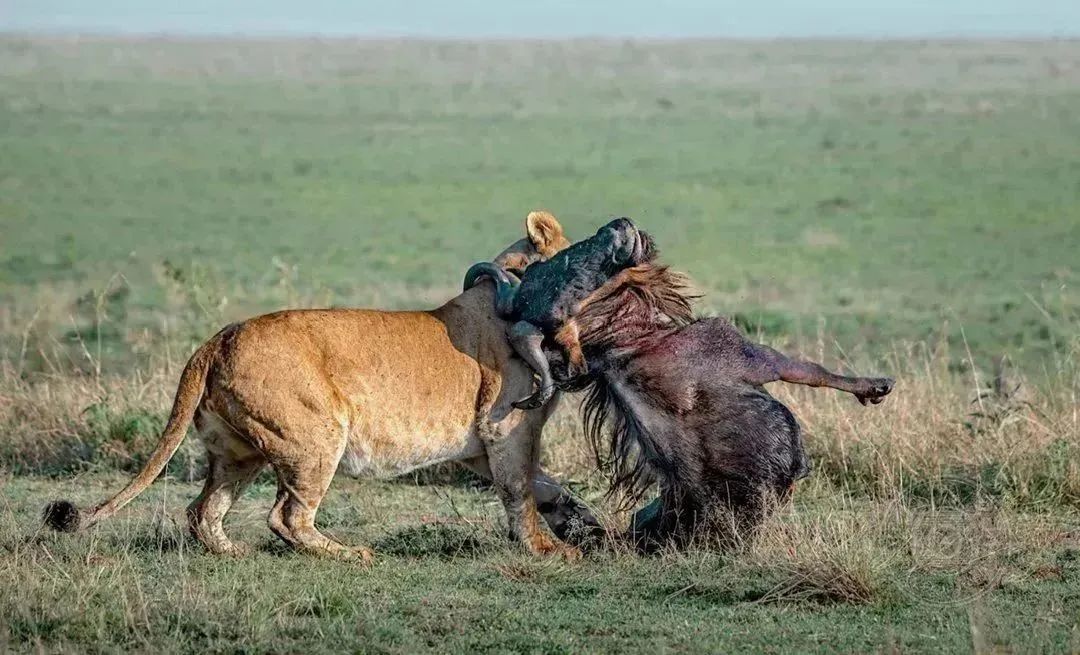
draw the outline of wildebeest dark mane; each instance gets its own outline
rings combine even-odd
[[[575,319],[579,328],[579,339],[584,349],[601,350],[629,345],[638,337],[662,329],[686,325],[693,321],[692,303],[700,296],[691,290],[689,280],[685,275],[659,264],[645,264],[625,270],[624,283],[616,287],[602,290],[590,298]]]
[[[577,317],[582,347],[590,361],[598,361],[601,367],[609,366],[621,356],[629,356],[675,330],[693,322],[692,303],[699,295],[690,290],[687,277],[662,265],[648,264],[628,269],[625,284],[609,290],[601,297],[591,298]],[[638,501],[649,487],[657,471],[641,455],[641,450],[654,450],[651,438],[613,390],[607,377],[601,371],[592,373],[582,405],[585,434],[599,467],[608,473],[610,480],[609,494],[619,494],[626,507]]]
[[[646,459],[640,455],[642,438],[648,438],[637,423],[633,414],[618,406],[618,399],[605,378],[598,377],[589,386],[581,407],[583,413],[584,431],[598,467],[609,476],[608,496],[621,494],[620,507],[626,509],[639,501],[655,479],[655,472]]]

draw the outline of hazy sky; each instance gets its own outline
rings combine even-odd
[[[1080,36],[1080,0],[708,0],[381,0],[0,0],[0,31],[48,31],[287,34],[444,36],[448,37],[685,36],[773,37],[785,36]]]

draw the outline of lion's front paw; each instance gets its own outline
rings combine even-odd
[[[366,566],[373,564],[374,560],[374,554],[372,550],[362,546],[358,546],[350,549],[352,552],[352,556],[348,559],[353,559]]]
[[[549,557],[558,556],[567,561],[576,561],[582,558],[582,551],[578,548],[553,539],[543,534],[539,534],[530,541],[529,546],[529,550],[538,556]]]
[[[566,561],[571,562],[578,561],[583,558],[583,551],[579,548],[570,545],[562,544],[554,554],[556,554]]]

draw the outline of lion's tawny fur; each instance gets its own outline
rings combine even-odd
[[[267,523],[288,544],[310,552],[371,557],[367,549],[351,549],[323,535],[315,526],[315,514],[338,466],[357,474],[391,474],[442,461],[457,460],[492,478],[514,529],[530,551],[575,553],[539,527],[532,485],[539,480],[550,482],[537,471],[538,438],[551,410],[527,413],[515,410],[509,402],[531,391],[532,372],[512,355],[505,336],[506,324],[494,314],[491,288],[486,284],[459,295],[435,310],[396,312],[357,309],[293,310],[273,313],[228,326],[198,349],[185,369],[165,434],[146,467],[116,496],[86,513],[65,502],[52,503],[45,513],[48,525],[61,530],[85,529],[115,513],[159,476],[193,420],[209,452],[205,488],[188,509],[190,531],[214,553],[237,552],[221,525],[234,500],[267,464],[278,478],[278,495]],[[546,256],[568,245],[558,222],[547,212],[533,212],[527,220],[527,237],[499,256],[520,263]]]

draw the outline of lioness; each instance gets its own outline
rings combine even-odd
[[[308,552],[372,558],[368,548],[350,548],[322,534],[315,526],[316,512],[339,466],[352,473],[399,473],[442,461],[459,461],[491,479],[508,515],[511,531],[532,553],[577,556],[578,550],[552,538],[538,523],[537,498],[557,520],[563,490],[538,471],[539,438],[554,403],[538,413],[518,411],[510,403],[530,393],[533,385],[532,371],[514,355],[506,339],[506,323],[495,314],[492,288],[486,284],[467,291],[435,310],[394,312],[346,309],[281,311],[227,326],[193,353],[182,374],[169,420],[160,442],[142,471],[119,493],[84,515],[66,500],[49,504],[45,518],[49,525],[64,532],[85,529],[114,514],[158,478],[194,421],[208,452],[208,472],[203,490],[188,509],[190,532],[213,553],[235,553],[242,550],[224,533],[223,520],[238,496],[268,463],[276,474],[279,492],[268,519],[270,529],[291,546]],[[559,222],[547,212],[531,212],[526,220],[527,237],[510,246],[494,261],[517,272],[569,246]]]

